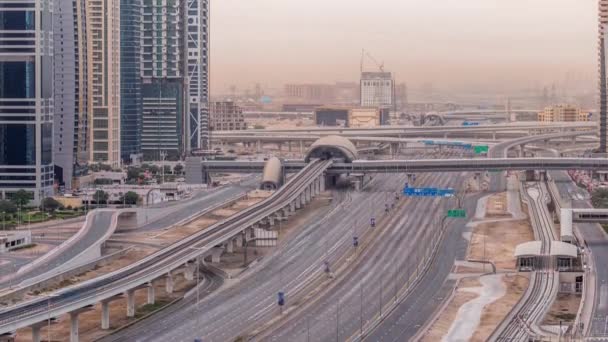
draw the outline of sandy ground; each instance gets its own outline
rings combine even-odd
[[[511,216],[507,211],[507,197],[506,193],[501,193],[492,196],[488,199],[485,218],[509,217]]]
[[[472,234],[467,257],[468,259],[487,260],[493,261],[498,269],[515,269],[516,261],[514,254],[515,248],[518,244],[534,240],[533,231],[529,220],[518,220],[514,221],[481,223],[476,226]],[[508,217],[506,194],[502,193],[489,197],[485,213],[492,213],[492,218],[501,217]]]
[[[542,324],[547,325],[559,325],[561,320],[563,324],[573,323],[575,319],[579,308],[581,297],[581,295],[560,293],[557,297],[552,306],[550,310],[545,317]]]
[[[455,276],[466,274],[479,274],[479,276],[471,276],[461,279],[453,297],[424,336],[424,341],[485,341],[518,301],[526,290],[529,281],[527,276],[519,275],[515,272],[516,261],[513,255],[516,245],[534,239],[530,223],[526,220],[515,220],[503,222],[485,222],[476,224],[470,236],[470,241],[467,259],[484,259],[493,261],[499,270],[510,272],[481,276],[484,269],[463,261],[456,267]],[[477,217],[476,220],[495,220],[508,219],[511,215],[508,209],[513,203],[507,203],[507,197],[506,193],[489,196],[482,212],[485,217]]]
[[[482,313],[481,320],[476,330],[471,339],[471,341],[479,342],[486,341],[491,334],[501,321],[504,319],[511,309],[519,300],[524,293],[528,285],[529,280],[526,275],[506,274],[502,276],[502,280],[506,288],[506,294],[501,298],[485,307],[484,308]]]
[[[459,291],[458,291],[451,300],[449,305],[445,308],[424,337],[423,336],[422,341],[429,342],[434,342],[441,341],[443,337],[447,334],[458,313],[459,308],[466,303],[477,298],[477,294]]]

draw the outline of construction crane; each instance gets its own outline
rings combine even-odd
[[[384,62],[379,63],[369,52],[365,51],[365,49],[362,49],[362,52],[360,66],[360,71],[363,72],[364,70],[364,63],[365,57],[366,57],[375,63],[378,68],[381,71],[379,72],[384,72]]]

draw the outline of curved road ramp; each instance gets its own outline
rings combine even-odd
[[[49,279],[58,274],[91,262],[101,257],[101,249],[103,244],[115,231],[119,227],[131,227],[140,224],[142,220],[137,209],[97,209],[88,213],[81,229],[73,236],[31,263],[21,268],[15,273],[4,279],[0,283],[0,293],[4,292],[3,297],[14,291],[19,291],[41,282]]]

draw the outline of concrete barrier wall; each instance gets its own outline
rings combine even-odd
[[[99,258],[95,260],[75,268],[63,272],[58,274],[48,276],[44,279],[37,280],[32,284],[15,288],[9,292],[0,295],[0,302],[6,302],[20,298],[32,291],[41,291],[47,288],[60,284],[60,283],[73,277],[91,270],[98,266],[103,266],[124,255],[129,252],[132,248],[127,248],[119,251]]]

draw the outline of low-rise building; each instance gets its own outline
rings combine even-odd
[[[4,232],[0,233],[0,253],[5,253],[15,249],[21,248],[24,246],[30,245],[32,242],[31,235],[31,231],[14,231],[10,232]]]
[[[561,105],[557,105],[546,107],[542,112],[538,113],[538,121],[543,122],[572,122],[589,121],[590,114],[574,106],[565,104],[564,105],[560,104]]]
[[[210,105],[211,125],[210,126],[212,130],[230,131],[231,130],[245,130],[247,127],[243,114],[243,109],[231,101],[219,101],[217,102],[211,102]]]

